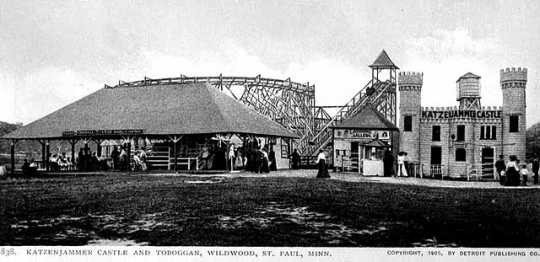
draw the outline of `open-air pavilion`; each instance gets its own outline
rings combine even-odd
[[[11,173],[15,171],[15,155],[17,142],[23,140],[35,140],[41,144],[41,155],[40,168],[50,171],[51,142],[60,141],[69,142],[71,152],[67,153],[75,164],[78,157],[77,150],[86,155],[94,147],[97,155],[110,160],[111,147],[124,146],[130,159],[139,150],[148,151],[148,162],[151,169],[223,169],[229,166],[224,161],[232,152],[231,145],[236,143],[236,151],[241,151],[244,156],[255,147],[266,145],[267,149],[273,148],[279,168],[289,168],[288,155],[291,150],[291,140],[298,137],[276,122],[228,96],[216,88],[204,83],[190,83],[188,84],[167,84],[126,87],[119,86],[103,88],[46,116],[20,128],[1,138],[9,140],[11,145]]]

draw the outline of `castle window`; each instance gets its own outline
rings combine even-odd
[[[465,139],[465,126],[463,125],[458,125],[457,128],[457,136],[456,141],[464,141]]]
[[[509,121],[510,119],[509,132],[519,132],[519,115],[511,115]]]
[[[461,162],[466,161],[466,150],[463,148],[457,148],[455,152],[455,161],[459,161]]]
[[[412,130],[412,116],[408,115],[404,116],[404,131],[407,132],[411,132]]]
[[[480,129],[480,139],[483,140],[496,140],[496,126],[492,125],[494,126],[481,126]]]
[[[442,126],[432,126],[432,141],[440,141],[441,127]]]
[[[480,139],[483,140],[485,139],[485,128],[486,127],[482,126],[480,128]]]

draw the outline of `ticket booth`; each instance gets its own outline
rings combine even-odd
[[[363,175],[370,176],[384,176],[384,167],[383,158],[386,150],[389,150],[390,146],[389,144],[382,141],[378,139],[373,139],[373,140],[363,145],[362,144],[362,148],[365,153],[363,158],[361,158],[362,163],[361,164],[361,170]]]
[[[397,159],[399,132],[397,127],[376,110],[370,107],[365,107],[354,116],[340,123],[333,128],[333,163],[336,171],[351,172],[360,174],[366,176],[384,176],[384,164],[383,160],[387,151],[391,152],[395,159]]]

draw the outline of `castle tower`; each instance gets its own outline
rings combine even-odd
[[[399,127],[401,132],[400,141],[400,151],[404,151],[408,153],[408,156],[411,161],[420,161],[419,157],[420,147],[420,130],[421,104],[421,91],[423,83],[423,73],[413,72],[400,72],[398,76],[399,93],[400,101],[399,103],[400,113]]]
[[[480,76],[479,76],[469,72],[459,78],[456,82],[456,86],[457,90],[456,92],[457,96],[457,101],[459,101],[459,106],[460,110],[475,110],[481,108],[480,99],[481,99],[480,92]]]
[[[526,142],[526,92],[527,72],[526,68],[507,68],[500,71],[500,80],[503,96],[503,107],[502,111],[503,119],[503,153],[505,156],[516,155],[521,161],[525,160]]]

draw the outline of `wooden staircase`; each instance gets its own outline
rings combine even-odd
[[[332,127],[344,120],[353,116],[363,107],[367,105],[373,105],[375,106],[381,102],[389,92],[395,92],[395,84],[390,81],[374,81],[372,80],[365,85],[356,95],[342,107],[338,111],[322,128],[310,141],[311,142],[305,144],[307,148],[303,148],[303,152],[308,153],[305,155],[316,155],[320,149],[324,149],[329,146],[332,138]]]

